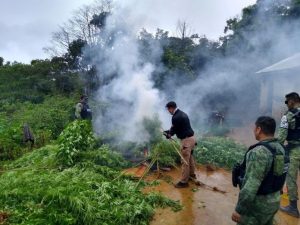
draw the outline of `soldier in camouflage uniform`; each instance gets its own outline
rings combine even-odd
[[[255,145],[249,148],[249,150],[245,156],[246,163],[245,174],[242,180],[241,187],[235,211],[232,215],[232,220],[241,225],[269,225],[273,224],[273,219],[275,214],[278,210],[280,205],[280,190],[284,184],[285,176],[287,172],[284,147],[274,137],[276,126],[275,120],[270,117],[259,117],[256,122],[254,132],[256,138],[259,142]],[[278,177],[282,178],[278,185],[273,185]],[[272,182],[265,182],[270,175]]]
[[[298,195],[297,179],[298,175],[298,171],[300,164],[300,99],[298,94],[294,92],[286,95],[286,100],[285,102],[288,108],[288,110],[283,117],[282,117],[278,135],[278,138],[281,143],[288,142],[287,148],[289,153],[290,160],[290,164],[288,174],[286,179],[286,183],[288,188],[288,193],[290,204],[286,207],[280,207],[280,210],[287,213],[292,216],[299,218],[299,213],[297,205]]]
[[[91,120],[92,118],[92,113],[90,108],[88,104],[88,97],[86,95],[82,95],[80,99],[80,102],[76,104],[75,109],[75,118],[78,119],[86,119]]]

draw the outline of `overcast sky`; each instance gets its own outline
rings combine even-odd
[[[51,39],[51,33],[57,30],[58,26],[70,18],[74,11],[84,4],[90,4],[94,0],[0,0],[0,55],[7,61],[30,62],[32,59],[49,57],[43,52],[43,47],[48,46]],[[133,12],[143,16],[142,26],[151,31],[155,30],[158,27],[170,31],[170,34],[175,34],[177,22],[179,20],[184,20],[190,25],[193,33],[197,33],[201,35],[205,34],[208,38],[215,39],[222,35],[226,20],[240,14],[243,7],[254,4],[257,0],[114,0],[119,4],[127,6],[132,6]]]

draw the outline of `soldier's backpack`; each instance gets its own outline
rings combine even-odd
[[[82,119],[92,119],[92,112],[88,104],[86,103],[82,103],[82,108],[80,114]]]
[[[288,169],[289,160],[288,156],[285,155],[284,160],[284,170],[282,174],[280,175],[275,175],[274,172],[274,160],[276,156],[276,150],[267,143],[261,143],[261,142],[249,147],[248,151],[245,154],[243,162],[240,164],[236,164],[233,169],[232,172],[232,182],[234,187],[240,186],[238,187],[241,189],[243,181],[245,176],[246,168],[246,157],[247,153],[253,149],[258,146],[263,146],[267,148],[272,154],[273,155],[273,159],[271,167],[269,171],[262,182],[258,190],[257,195],[265,195],[276,192],[281,190],[284,184]]]

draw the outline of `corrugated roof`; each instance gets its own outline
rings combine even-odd
[[[299,67],[300,69],[300,53],[298,53],[294,55],[278,62],[261,70],[255,73],[266,73],[278,71],[283,70],[298,68]]]

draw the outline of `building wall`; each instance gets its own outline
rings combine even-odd
[[[265,115],[270,115],[274,117],[278,122],[285,112],[286,112],[287,108],[284,102],[286,94],[292,92],[296,92],[300,93],[300,70],[295,71],[289,71],[264,74],[261,75],[261,82],[260,105],[260,112]]]

